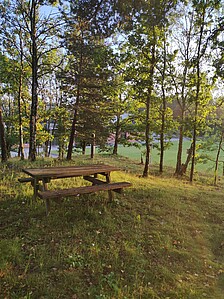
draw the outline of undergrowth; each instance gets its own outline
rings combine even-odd
[[[142,166],[126,158],[100,155],[93,159],[79,157],[70,163],[75,164],[104,163],[119,166],[121,171],[112,173],[112,181],[129,181],[133,184],[132,188],[125,190],[123,196],[116,194],[112,203],[108,202],[107,192],[65,199],[61,204],[52,203],[51,213],[46,218],[44,202],[32,199],[33,190],[31,185],[18,183],[18,178],[26,175],[21,172],[23,167],[45,167],[69,163],[64,161],[42,159],[34,163],[24,162],[13,159],[9,163],[0,165],[0,209],[1,219],[0,242],[0,298],[4,299],[25,298],[38,298],[109,299],[151,299],[194,299],[206,298],[213,299],[224,299],[224,234],[223,230],[224,216],[223,187],[209,185],[204,178],[190,185],[187,180],[173,177],[171,169],[166,169],[164,175],[159,175],[153,167],[148,178],[141,178]],[[53,180],[48,188],[57,188],[82,184],[82,179]]]

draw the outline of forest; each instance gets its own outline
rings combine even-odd
[[[0,0],[0,227],[0,299],[218,299],[224,299],[224,204],[223,199],[224,177],[224,83],[224,4],[223,0]],[[204,162],[212,164],[212,172],[198,172],[198,164]],[[121,148],[129,153],[138,149],[139,161],[120,154]],[[90,145],[95,145],[98,151],[93,158],[89,156]],[[58,158],[51,157],[56,146]],[[174,165],[168,165],[168,152]],[[50,203],[47,194],[55,194]],[[77,176],[71,169],[79,171]]]
[[[34,162],[37,157],[37,147],[42,145],[46,157],[50,156],[52,144],[57,144],[59,151],[59,158],[70,160],[76,148],[82,148],[83,154],[95,135],[95,144],[103,150],[108,150],[116,156],[119,143],[127,146],[131,143],[145,146],[143,177],[147,177],[149,172],[150,151],[156,137],[160,156],[159,171],[163,172],[165,151],[169,148],[171,138],[176,137],[178,141],[175,173],[182,176],[189,166],[189,180],[193,181],[195,165],[199,158],[198,149],[203,147],[216,152],[214,167],[217,172],[223,143],[224,131],[223,81],[224,75],[224,44],[223,40],[224,20],[223,16],[224,4],[222,0],[103,0],[70,0],[66,1],[42,0],[0,0],[0,137],[1,159],[3,163],[9,159],[11,150],[17,148],[20,159],[24,161],[24,145],[29,144],[29,160]],[[187,160],[183,162],[183,143],[185,138],[191,139]],[[113,145],[108,147],[108,139],[113,136]]]

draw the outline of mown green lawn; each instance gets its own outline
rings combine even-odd
[[[215,162],[214,162],[216,157],[217,151],[212,152],[208,150],[204,152],[201,150],[197,150],[197,156],[199,157],[203,155],[208,155],[211,160],[206,159],[198,159],[198,163],[196,163],[195,170],[199,172],[207,172],[213,175],[214,173]],[[141,155],[145,150],[144,146],[140,149],[133,146],[127,147],[120,145],[118,150],[118,154],[140,162],[141,160]],[[164,160],[164,166],[170,166],[175,168],[176,164],[178,146],[178,142],[174,140],[169,148],[165,151]],[[151,164],[155,165],[159,163],[159,152],[156,148],[152,148],[151,153]],[[183,158],[182,162],[184,163],[186,159],[187,155],[187,150],[190,146],[191,141],[185,140],[183,144],[183,154],[182,158]],[[219,167],[219,174],[221,175],[223,171],[223,164],[224,163],[220,162]],[[221,151],[220,161],[224,161],[224,155]],[[144,154],[143,157],[144,160]],[[218,144],[217,147],[218,149]],[[190,169],[190,164],[189,167]]]
[[[16,180],[22,176],[21,167],[49,166],[67,163],[52,159],[42,159],[33,164],[12,159],[7,165],[0,164],[0,213],[1,219],[0,242],[0,298],[8,299],[21,298],[38,298],[108,299],[151,299],[193,299],[224,299],[224,234],[223,227],[224,219],[223,182],[222,177],[218,186],[204,184],[199,178],[191,185],[185,178],[179,179],[175,178],[167,172],[159,176],[150,174],[148,178],[142,178],[142,165],[127,158],[104,155],[98,155],[92,160],[86,156],[75,157],[73,164],[105,163],[119,166],[122,170],[112,174],[113,181],[130,181],[134,186],[124,191],[124,196],[116,195],[112,204],[107,201],[107,193],[92,194],[64,200],[61,204],[52,203],[51,214],[46,218],[44,203],[40,200],[32,201],[32,187],[28,184],[21,184]],[[50,188],[65,187],[65,180],[52,181]],[[66,185],[82,184],[78,178],[66,180]]]
[[[195,168],[195,171],[199,173],[202,172],[207,172],[212,176],[214,175],[215,161],[218,148],[218,144],[217,143],[216,150],[212,151],[208,150],[203,151],[202,149],[197,150],[197,156]],[[127,146],[119,145],[118,150],[118,154],[121,156],[127,157],[133,160],[140,162],[141,160],[141,156],[144,158],[145,147],[138,148],[133,146]],[[173,139],[171,146],[165,151],[164,160],[164,166],[172,167],[175,168],[176,164],[177,155],[178,147],[178,141]],[[159,150],[155,147],[151,149],[151,165],[158,165],[160,157],[159,156]],[[185,140],[183,144],[183,149],[182,162],[185,163],[187,156],[187,150],[190,146],[191,142],[190,140]],[[220,176],[223,174],[224,160],[224,154],[221,150],[219,168],[218,170]],[[90,154],[90,149],[88,146],[86,150],[86,155],[89,156]],[[76,155],[81,155],[81,150],[77,150]],[[209,159],[202,159],[205,155],[209,157]],[[96,152],[100,154],[100,151],[97,147]],[[52,151],[57,155],[59,153],[56,151]],[[201,143],[198,141],[198,145]],[[188,168],[190,168],[190,163]],[[111,149],[112,151],[112,146]]]

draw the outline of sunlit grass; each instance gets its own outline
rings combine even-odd
[[[214,171],[216,155],[216,151],[212,152],[208,150],[207,152],[203,153],[200,149],[197,153],[197,157],[205,153],[209,156],[211,160],[207,159],[208,160],[201,160],[197,159],[197,164],[196,162],[195,170],[200,173],[201,172],[206,172],[211,174],[209,175],[214,175]],[[127,147],[120,145],[118,148],[118,154],[122,156],[127,157],[136,161],[140,163],[142,154],[144,158],[145,147],[137,148],[133,146]],[[173,169],[176,165],[178,146],[178,141],[174,140],[169,148],[165,150],[164,159],[164,166],[173,167]],[[160,156],[158,149],[154,147],[155,148],[151,148],[151,156],[150,160],[152,165],[157,165],[157,169],[158,168]],[[185,140],[183,144],[183,151],[182,162],[185,163],[187,155],[187,150],[190,146],[191,142],[189,140]],[[219,174],[221,175],[223,171],[223,164],[224,163],[220,162],[219,169]],[[223,161],[223,154],[221,154],[220,161]],[[86,154],[89,154],[88,150]],[[218,144],[217,147],[218,149]]]
[[[223,299],[224,263],[223,245],[224,239],[223,227],[224,217],[223,187],[204,184],[205,180],[199,180],[192,185],[187,180],[172,177],[173,170],[169,169],[161,176],[155,176],[156,172],[153,167],[148,178],[141,178],[143,166],[126,158],[98,155],[92,160],[88,157],[76,157],[72,164],[106,163],[119,166],[121,171],[112,173],[112,181],[129,181],[134,185],[124,191],[124,196],[116,194],[113,202],[109,204],[106,192],[67,199],[60,204],[53,203],[50,215],[46,218],[44,203],[40,200],[32,201],[32,188],[30,184],[21,184],[16,180],[23,175],[21,167],[51,166],[64,163],[57,160],[39,160],[34,164],[13,160],[6,166],[1,165],[0,207],[1,219],[0,244],[0,287],[1,291],[0,298],[76,298],[80,299],[93,298],[117,299],[156,298],[188,299],[195,298]],[[72,184],[82,184],[82,180],[75,179],[52,181],[50,188],[68,187]]]

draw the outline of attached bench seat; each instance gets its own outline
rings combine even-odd
[[[132,184],[128,182],[118,182],[116,183],[108,183],[96,185],[80,187],[58,190],[50,190],[40,191],[38,192],[38,196],[42,199],[48,200],[51,199],[59,199],[63,197],[77,196],[77,195],[81,194],[85,194],[92,193],[100,191],[106,191],[113,190],[113,191],[121,193],[122,189],[128,187],[130,187]]]
[[[25,183],[29,182],[33,183],[34,179],[30,177],[28,178],[20,178],[17,180],[21,183]]]

